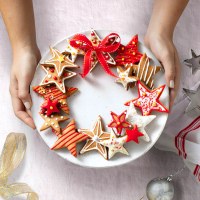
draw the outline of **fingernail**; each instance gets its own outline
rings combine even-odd
[[[170,80],[170,85],[169,83],[170,88],[174,88],[174,80]]]
[[[27,110],[30,110],[31,106],[32,105],[28,102],[24,102],[24,105]]]

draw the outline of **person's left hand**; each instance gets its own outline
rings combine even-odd
[[[13,109],[16,116],[29,126],[34,129],[35,129],[35,125],[32,118],[30,108],[31,110],[32,102],[30,94],[30,85],[32,81],[35,71],[35,70],[40,59],[40,53],[37,47],[35,49],[30,47],[25,47],[27,48],[22,47],[24,48],[18,48],[18,52],[14,52],[12,68],[10,78],[10,92],[12,100]]]

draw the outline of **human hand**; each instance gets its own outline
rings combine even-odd
[[[178,54],[175,46],[174,46],[172,38],[164,34],[148,33],[147,33],[144,40],[147,47],[150,48],[156,57],[161,63],[164,68],[165,72],[165,77],[167,84],[170,89],[170,104],[169,108],[171,109],[173,105],[176,96],[179,88],[180,78],[180,63]]]
[[[23,48],[19,48],[16,52],[13,53],[13,60],[10,79],[10,91],[12,102],[14,112],[16,116],[29,126],[34,129],[35,129],[35,125],[32,118],[30,108],[31,110],[32,102],[30,94],[30,85],[32,81],[37,65],[40,59],[40,52],[38,48],[24,47]]]

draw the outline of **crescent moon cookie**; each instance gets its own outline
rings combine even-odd
[[[146,115],[144,116],[150,115],[151,111],[156,110],[154,111],[163,112],[169,112],[167,108],[165,108],[159,100],[160,97],[165,87],[165,85],[163,85],[153,90],[149,90],[146,86],[141,83],[143,82],[138,81],[138,91],[139,97],[135,99],[129,101],[124,104],[127,106],[129,106],[131,102],[135,105],[135,106],[140,108],[142,112],[142,115]]]
[[[106,147],[101,144],[102,141],[110,138],[110,133],[106,132],[105,133],[102,129],[102,125],[101,118],[102,117],[98,116],[97,121],[96,121],[92,130],[88,129],[78,129],[78,132],[84,134],[88,136],[89,138],[86,143],[85,145],[80,152],[80,154],[82,154],[89,151],[96,150],[106,159],[107,159],[107,152]]]
[[[132,69],[133,76],[135,76],[140,80],[147,86],[151,89],[155,88],[154,87],[154,78],[155,74],[157,74],[160,70],[161,72],[161,67],[159,66],[151,66],[149,62],[149,59],[146,54],[144,54],[141,59],[138,65],[127,65],[126,67],[127,69],[130,68]]]
[[[44,61],[46,62],[42,65],[46,67],[52,67],[53,65],[56,70],[59,77],[61,76],[66,68],[74,69],[80,67],[76,65],[68,58],[69,57],[65,55],[56,49],[50,47],[50,51],[52,55],[52,58],[46,61]]]
[[[57,114],[48,116],[46,114],[40,113],[41,116],[44,120],[45,121],[40,129],[40,131],[46,130],[46,129],[51,127],[58,133],[60,133],[60,129],[59,122],[65,121],[65,120],[69,119],[69,118],[65,116],[61,116]]]
[[[42,64],[41,63],[42,68],[46,71],[46,75],[40,84],[42,86],[51,84],[55,84],[59,90],[60,90],[64,93],[66,92],[65,90],[65,86],[64,81],[67,79],[71,78],[76,75],[76,73],[71,71],[66,70],[66,69],[64,70],[62,75],[60,77],[54,67],[46,67]]]
[[[125,111],[119,115],[115,114],[117,113],[111,112],[112,120],[110,123],[109,125],[108,123],[108,127],[112,128],[116,130],[115,134],[118,136],[124,135],[124,133],[122,133],[123,129],[126,129],[132,127],[132,125],[127,121],[126,120],[126,112],[128,111]]]
[[[123,147],[124,143],[126,143],[127,136],[120,137],[116,137],[116,136],[112,129],[111,130],[110,137],[108,140],[104,140],[100,143],[104,146],[108,147],[108,159],[110,159],[117,153],[123,153],[121,154],[129,155],[126,149]]]
[[[127,91],[131,82],[132,83],[137,82],[138,78],[132,75],[132,68],[123,69],[122,67],[117,67],[117,71],[119,78],[116,79],[117,84],[118,83],[121,83],[124,87]]]
[[[69,108],[67,102],[67,98],[74,94],[74,93],[78,91],[78,89],[76,88],[71,87],[69,88],[65,87],[66,89],[66,93],[64,93],[58,89],[55,85],[49,85],[45,86],[34,86],[33,88],[34,92],[35,92],[44,98],[45,100],[50,99],[53,101],[57,100],[59,104],[58,107],[67,114],[69,114]]]
[[[147,142],[150,142],[150,139],[146,131],[145,132],[145,127],[155,119],[156,117],[155,115],[143,116],[139,115],[136,110],[134,104],[131,102],[127,111],[126,117],[127,121],[131,123],[133,125],[131,126],[137,125],[138,130],[143,134],[143,137],[140,138]]]
[[[142,56],[142,52],[141,54],[138,50],[138,35],[135,35],[127,45],[125,46],[121,44],[117,52],[117,56],[115,57],[116,65],[117,66],[125,66],[130,64],[134,64],[139,62]]]
[[[77,143],[79,143],[88,139],[88,136],[84,134],[77,132],[76,129],[75,120],[71,120],[69,124],[62,130],[62,134],[59,135],[57,140],[54,145],[51,149],[54,150],[65,148],[67,148],[74,157],[77,157],[77,150],[76,145],[77,147]]]

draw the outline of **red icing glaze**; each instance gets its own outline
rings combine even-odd
[[[134,125],[134,128],[129,130],[130,129],[126,129],[127,138],[126,141],[127,142],[133,141],[138,144],[139,142],[138,138],[144,136],[143,133],[139,132],[138,129],[137,125]]]
[[[138,50],[138,35],[135,35],[132,39],[126,46],[122,45],[120,45],[119,49],[117,51],[117,56],[115,57],[116,65],[123,66],[125,66],[127,64],[134,64],[139,62],[142,56],[142,55]]]
[[[58,100],[51,100],[49,97],[41,107],[43,111],[44,110],[46,111],[46,115],[49,116],[53,113],[58,113],[60,112],[58,108]]]
[[[41,96],[46,100],[49,98],[52,100],[58,100],[59,105],[58,105],[60,109],[62,109],[65,113],[69,114],[69,108],[67,102],[67,98],[71,96],[73,94],[79,89],[75,88],[66,88],[66,93],[62,93],[55,85],[52,85],[48,86],[37,86],[33,87],[33,90]]]
[[[78,49],[85,51],[84,61],[82,77],[85,77],[90,71],[94,66],[92,66],[91,57],[92,59],[93,53],[97,54],[95,55],[98,59],[98,60],[105,71],[108,74],[112,76],[116,77],[114,73],[111,71],[106,59],[104,53],[112,53],[116,51],[119,48],[120,44],[120,39],[119,35],[115,33],[112,33],[107,36],[101,41],[98,44],[96,40],[94,40],[90,41],[85,35],[81,34],[76,34],[70,41],[70,45],[75,48]],[[108,40],[109,42],[110,37],[111,37],[115,38],[115,42],[111,43],[112,44],[107,45]],[[94,32],[90,33],[92,34],[93,33],[94,35]]]
[[[165,108],[159,100],[160,97],[165,87],[165,85],[163,85],[153,90],[149,90],[141,81],[138,81],[138,91],[139,97],[135,99],[129,101],[124,104],[127,106],[131,105],[130,104],[131,101],[135,106],[140,108],[142,112],[142,115],[150,115],[151,111],[156,110],[154,111],[163,112],[169,112],[167,108]]]
[[[112,119],[113,119],[109,125],[108,123],[108,127],[115,128],[117,132],[116,134],[119,136],[121,135],[123,129],[126,129],[131,127],[131,124],[130,123],[126,121],[126,111],[125,111],[119,115],[115,114],[117,113],[111,112]]]

